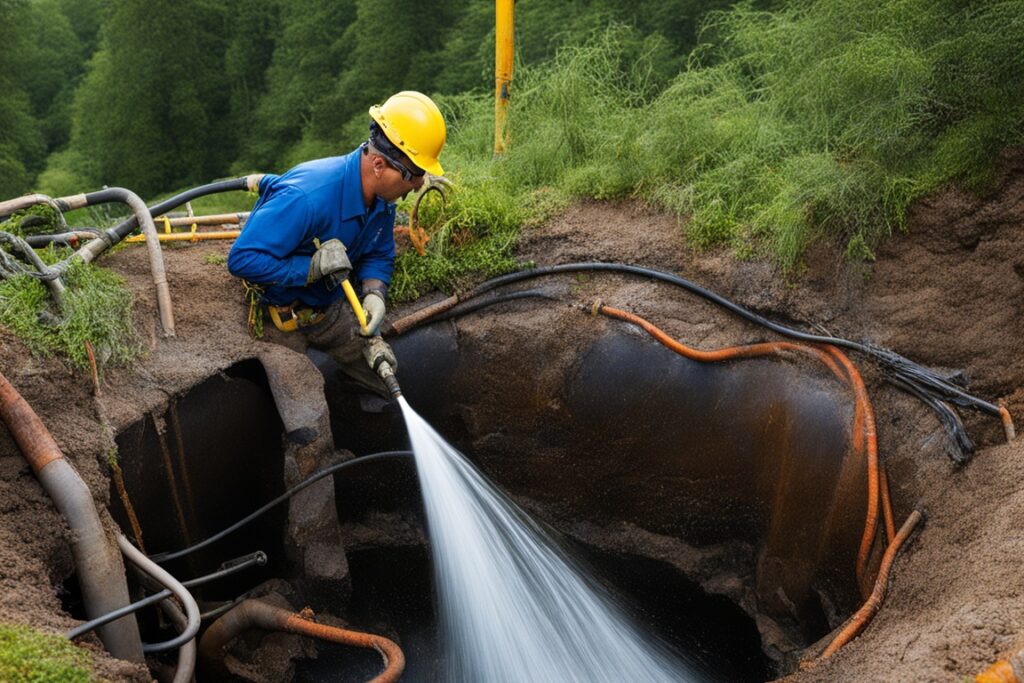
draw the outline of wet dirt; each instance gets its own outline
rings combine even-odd
[[[896,235],[877,250],[875,262],[850,264],[834,246],[815,246],[800,273],[786,275],[764,259],[738,260],[728,250],[694,251],[686,245],[684,223],[637,203],[582,203],[522,236],[518,256],[542,265],[580,261],[629,262],[673,272],[783,324],[886,346],[928,367],[963,371],[972,392],[990,401],[1003,401],[1020,423],[1024,404],[1024,151],[1006,154],[992,191],[981,197],[952,186],[913,206],[907,234]],[[959,681],[980,671],[1004,652],[1024,646],[1024,580],[1018,566],[1024,556],[1024,489],[1024,439],[1005,445],[999,421],[967,412],[964,419],[979,449],[970,463],[957,469],[946,455],[947,441],[931,411],[887,384],[876,369],[857,357],[877,413],[880,454],[888,466],[898,524],[914,509],[924,510],[927,520],[896,561],[884,607],[864,633],[828,661],[791,677],[792,681]],[[164,338],[157,323],[154,290],[144,249],[132,246],[102,258],[102,264],[124,275],[136,295],[135,324],[147,354],[130,368],[106,368],[96,397],[90,375],[52,359],[33,358],[10,332],[0,329],[3,372],[47,424],[64,453],[91,487],[99,507],[107,505],[111,436],[208,377],[258,353],[260,343],[247,336],[241,287],[216,257],[226,255],[229,244],[207,242],[164,248],[178,336]],[[67,529],[21,457],[5,428],[0,431],[0,622],[26,623],[58,634],[76,623],[61,608],[59,587],[72,571]],[[573,305],[601,299],[645,317],[693,347],[709,348],[775,338],[770,333],[674,288],[630,276],[594,274],[547,279]],[[553,336],[534,304],[509,304],[503,319],[548,335],[561,348],[574,343],[572,328]],[[104,657],[94,636],[85,640],[97,653],[97,674],[111,680],[150,680],[144,670]],[[592,528],[578,533],[610,548],[629,543]],[[484,313],[462,323],[480,329],[489,323]],[[648,534],[635,528],[627,541]]]

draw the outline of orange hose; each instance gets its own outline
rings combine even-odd
[[[693,348],[676,341],[655,325],[640,317],[622,310],[600,304],[597,310],[602,314],[638,325],[665,346],[688,358],[703,362],[717,362],[727,360],[777,354],[783,351],[795,351],[815,357],[829,367],[837,376],[842,377],[842,372],[833,360],[823,351],[815,347],[789,342],[766,342],[725,348],[712,351],[705,351]]]
[[[380,654],[385,663],[385,670],[369,682],[371,683],[391,683],[398,680],[405,666],[404,654],[396,643],[381,636],[337,628],[309,621],[296,614],[291,614],[283,624],[283,630],[340,644],[364,648],[373,648]]]
[[[199,654],[205,666],[217,671],[223,670],[224,650],[232,640],[250,628],[289,632],[350,646],[375,649],[383,659],[386,668],[369,683],[393,683],[399,679],[405,667],[405,657],[397,644],[382,636],[347,630],[316,623],[303,616],[256,599],[247,599],[215,621],[207,630],[199,643]]]
[[[861,587],[862,594],[866,593],[865,576],[870,550],[877,530],[879,502],[879,474],[876,431],[874,415],[862,377],[851,361],[837,349],[833,349],[833,355],[846,369],[851,379],[856,401],[862,406],[866,444],[868,484],[868,500],[864,532],[861,540],[855,569],[858,583]]]
[[[999,408],[1000,416],[1003,424],[1006,440],[1009,442],[1015,440],[1015,428],[1010,413],[1006,407],[1001,405]]]
[[[886,532],[887,542],[891,544],[895,537],[895,529],[894,516],[891,504],[891,495],[885,466],[880,463],[879,472],[880,490],[882,509]]]
[[[889,580],[889,573],[895,558],[901,548],[922,518],[920,511],[914,510],[902,526],[883,556],[879,570],[872,593],[864,604],[847,622],[840,632],[825,649],[816,661],[822,661],[828,658],[863,631],[878,611],[885,596]]]
[[[1019,678],[1016,675],[1010,662],[1003,660],[998,660],[985,671],[974,678],[974,683],[1021,683]]]

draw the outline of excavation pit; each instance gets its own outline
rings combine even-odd
[[[766,680],[793,669],[799,651],[825,635],[858,605],[853,569],[866,497],[862,460],[850,456],[852,401],[847,388],[811,360],[767,358],[708,365],[681,358],[625,324],[583,321],[568,345],[514,323],[514,313],[496,311],[485,321],[431,325],[393,340],[403,389],[411,405],[517,502],[554,530],[601,582],[609,585],[641,622],[673,646],[688,651],[727,680]],[[168,406],[121,431],[117,438],[125,484],[151,553],[179,548],[222,529],[285,491],[282,458],[288,440],[262,366],[252,359],[208,379]],[[379,632],[398,640],[409,660],[405,680],[431,680],[439,655],[420,493],[411,459],[394,458],[354,467],[335,477],[335,499],[348,561],[347,585],[333,593],[318,592],[317,612],[337,615],[353,628]],[[182,578],[208,573],[226,560],[264,549],[271,562],[195,590],[202,605],[216,606],[273,578],[294,574],[284,539],[288,506],[282,505],[217,544],[167,565]],[[364,413],[324,355],[310,354],[325,376],[335,445],[359,455],[409,446],[399,412]],[[321,680],[329,672],[373,676],[380,660],[349,648],[321,645],[317,660],[298,660],[294,680]],[[111,511],[126,533],[132,528],[114,482]],[[143,624],[148,640],[164,637],[152,620]]]

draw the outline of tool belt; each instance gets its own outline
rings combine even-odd
[[[314,325],[324,320],[326,314],[322,310],[309,307],[301,307],[299,303],[286,306],[268,305],[267,308],[271,319],[277,329],[283,332],[291,332],[301,328]]]

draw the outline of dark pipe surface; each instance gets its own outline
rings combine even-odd
[[[571,510],[571,519],[600,525],[629,524],[701,547],[738,539],[757,547],[754,583],[764,612],[798,621],[809,640],[827,632],[831,605],[823,604],[822,595],[841,609],[855,609],[858,600],[852,573],[866,505],[864,462],[849,457],[853,398],[822,364],[755,359],[717,364],[692,362],[627,329],[594,324],[568,342],[511,324],[490,331],[485,323],[455,332],[451,324],[428,325],[391,342],[402,365],[400,380],[407,402],[504,490],[555,510]],[[405,434],[398,415],[370,415],[332,405],[332,426],[338,445],[359,452],[398,447]]]

